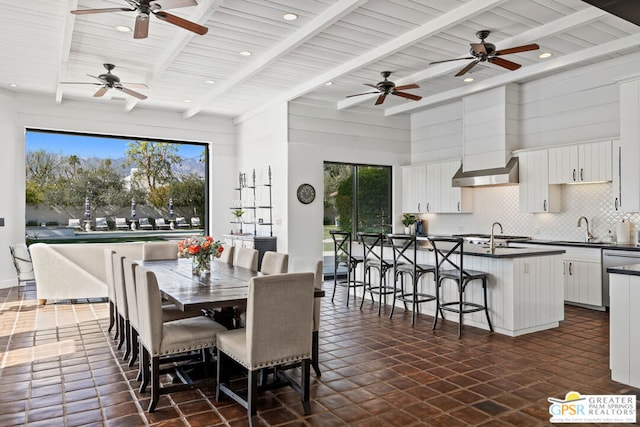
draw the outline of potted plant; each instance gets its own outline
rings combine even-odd
[[[407,234],[414,234],[415,232],[415,225],[417,220],[416,216],[410,213],[404,213],[402,218],[402,222],[404,226],[404,233]]]
[[[240,224],[239,227],[239,233],[242,233],[242,216],[244,213],[245,212],[241,209],[236,209],[232,212],[235,217],[235,222]]]

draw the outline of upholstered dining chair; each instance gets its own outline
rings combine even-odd
[[[208,349],[215,347],[217,334],[227,331],[225,327],[204,316],[193,317],[163,323],[161,296],[157,281],[156,275],[143,267],[138,266],[135,270],[136,281],[139,329],[139,340],[141,344],[141,365],[143,369],[143,380],[139,392],[144,393],[150,382],[151,388],[151,400],[148,407],[148,412],[154,412],[159,400],[160,395],[178,391],[193,387],[193,384],[182,384],[160,387],[160,360],[162,356],[201,351],[203,360],[208,359]]]
[[[124,278],[124,272],[123,261],[125,257],[117,252],[112,252],[113,266],[113,277],[116,299],[118,330],[118,349],[122,349],[123,343],[125,346],[125,352],[123,358],[124,361],[129,357],[131,350],[130,322],[125,283]]]
[[[178,258],[178,247],[176,242],[167,241],[165,242],[145,242],[143,245],[143,252],[142,259],[151,261],[152,260],[170,260]]]
[[[258,267],[258,250],[250,248],[240,247],[242,248],[238,248],[235,266],[249,269],[253,271],[257,271]]]
[[[224,264],[233,265],[234,261],[234,246],[230,245],[225,245],[222,247],[224,247],[223,251],[220,256],[221,257],[214,257],[213,260]]]
[[[265,251],[263,257],[260,272],[267,275],[270,274],[279,274],[286,273],[288,269],[288,254],[281,253],[272,251]]]
[[[10,251],[17,274],[18,284],[18,295],[21,295],[21,285],[30,281],[35,281],[35,276],[31,256],[25,243],[19,243],[10,246]]]
[[[310,272],[314,272],[314,286],[315,290],[323,290],[323,261],[308,257],[292,257],[289,264],[289,273]],[[312,355],[311,364],[317,377],[321,376],[318,357],[319,355],[319,330],[320,322],[321,302],[322,298],[314,298],[313,319],[312,348]]]
[[[216,400],[220,401],[225,394],[247,409],[250,427],[256,412],[259,373],[263,369],[295,362],[301,362],[301,377],[299,382],[286,375],[284,371],[277,371],[279,379],[285,380],[300,394],[305,414],[310,414],[309,396],[310,392],[310,366],[312,342],[314,283],[314,273],[289,273],[254,277],[249,284],[247,303],[247,321],[246,328],[217,332],[218,358]],[[229,381],[229,363],[232,359],[247,370],[247,384],[246,399],[233,389]],[[282,307],[287,307],[286,311],[282,313]],[[282,314],[274,316],[277,311]]]
[[[107,290],[107,294],[109,305],[109,321],[108,332],[111,332],[114,326],[116,327],[114,339],[118,339],[119,335],[119,328],[116,293],[114,279],[114,266],[113,255],[115,251],[111,249],[104,249],[104,256]]]

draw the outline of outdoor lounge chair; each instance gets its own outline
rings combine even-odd
[[[139,229],[144,230],[153,230],[153,227],[149,221],[149,218],[140,218],[139,221]]]
[[[129,230],[129,226],[127,222],[126,218],[115,218],[115,224],[116,230]]]
[[[74,218],[70,218],[68,221],[67,229],[68,228],[72,228],[75,230],[82,230],[82,226],[80,220],[81,219]]]
[[[188,223],[186,221],[185,217],[177,217],[175,221],[175,226],[180,229],[188,228],[190,227]]]
[[[95,219],[95,230],[98,231],[108,231],[109,229],[108,222],[107,224],[107,219],[103,217],[100,217]]]
[[[200,228],[201,226],[200,218],[198,217],[193,217],[190,219],[191,227],[192,228]]]
[[[156,218],[155,222],[156,228],[156,229],[161,230],[166,230],[170,229],[170,225],[166,223],[166,222],[164,218]]]

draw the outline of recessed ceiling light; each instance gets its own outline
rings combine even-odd
[[[245,56],[251,56],[252,54],[252,52],[248,51],[243,51],[239,52],[240,55]]]
[[[324,84],[327,86],[331,86],[335,83],[333,81],[329,81]]]
[[[205,80],[205,83],[208,84],[214,84],[217,82],[214,80]]]
[[[193,101],[190,99],[184,99],[183,102],[187,103],[191,103]]]
[[[120,32],[131,32],[132,30],[131,28],[126,26],[119,25],[115,27],[116,30]]]
[[[540,58],[542,59],[551,57],[552,55],[552,53],[550,52],[544,52],[540,54],[539,57]]]
[[[10,86],[11,87],[15,88],[19,86],[18,85],[14,83],[11,83]]]
[[[465,82],[473,82],[475,79],[472,77],[468,77],[463,80]]]
[[[293,21],[297,19],[298,17],[298,15],[291,13],[287,13],[283,15],[283,19],[287,21]]]

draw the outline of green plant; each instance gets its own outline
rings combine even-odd
[[[244,211],[241,209],[237,209],[232,212],[234,216],[238,219],[244,214]]]
[[[404,213],[402,218],[402,222],[405,227],[408,227],[414,224],[417,221],[416,216],[410,213]]]

